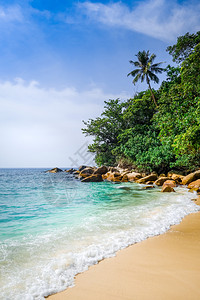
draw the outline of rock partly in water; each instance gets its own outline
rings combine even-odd
[[[165,185],[167,186],[163,185],[161,192],[174,192],[176,191],[172,188],[174,187],[171,187],[167,185]]]
[[[152,185],[148,185],[143,187],[142,188],[142,189],[147,190],[148,189],[152,189],[156,187]]]
[[[200,179],[200,170],[197,171],[192,173],[191,173],[186,176],[182,178],[182,184],[185,185],[189,184],[194,181],[198,179]]]
[[[171,188],[176,187],[176,182],[173,180],[166,180],[163,185],[163,187],[166,186],[173,187]]]
[[[45,171],[45,172],[54,173],[62,172],[64,171],[60,169],[56,167],[57,168],[54,168],[50,170]]]
[[[151,181],[156,181],[158,177],[157,174],[151,174],[149,175],[144,177],[138,180],[137,179],[137,183],[145,184],[146,182]]]
[[[156,184],[154,185],[161,186],[165,183],[163,182],[166,182],[168,180],[170,180],[170,177],[159,177],[154,183]]]
[[[111,172],[106,173],[108,174],[106,180],[114,182],[121,182],[122,178],[123,177],[119,174],[121,173],[115,172],[111,173]]]
[[[76,170],[72,168],[68,170],[65,170],[66,173],[73,174]]]
[[[132,173],[128,173],[126,174],[128,178],[128,181],[135,181],[143,177],[142,176],[140,173],[134,172],[130,172]]]
[[[88,167],[84,169],[80,172],[80,176],[87,174],[91,175],[91,173],[92,175],[95,169],[91,167]]]
[[[102,166],[98,168],[94,171],[93,175],[94,174],[98,174],[102,175],[107,173],[108,171],[108,167],[104,166]]]
[[[83,182],[99,182],[103,181],[102,176],[103,175],[97,174],[92,174],[92,175],[85,178],[80,181]]]
[[[196,188],[198,189],[199,187],[200,189],[200,179],[198,179],[192,182],[188,185],[188,188],[190,189],[194,188],[192,189]]]

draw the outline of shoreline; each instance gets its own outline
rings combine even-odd
[[[149,238],[141,242],[137,243],[117,252],[115,257],[105,259],[101,261],[96,265],[91,266],[88,270],[80,274],[75,277],[75,286],[58,293],[48,296],[47,299],[52,300],[73,300],[77,299],[81,300],[90,299],[100,300],[129,299],[153,299],[171,300],[186,299],[200,299],[200,293],[198,286],[200,279],[200,212],[190,214],[183,218],[180,224],[171,226],[170,230],[163,234]],[[200,206],[200,196],[195,203]]]

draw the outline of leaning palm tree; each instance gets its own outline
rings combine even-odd
[[[164,69],[159,67],[159,65],[163,63],[162,62],[153,64],[154,59],[157,58],[155,54],[150,55],[149,49],[147,52],[144,50],[141,52],[140,50],[136,55],[138,59],[138,61],[134,61],[130,60],[129,62],[138,68],[134,70],[127,75],[127,76],[131,75],[134,77],[133,81],[134,85],[140,78],[142,83],[143,82],[145,78],[149,87],[149,89],[151,93],[152,98],[156,106],[157,106],[156,100],[150,85],[150,80],[152,80],[156,83],[159,83],[159,78],[153,73],[161,73]]]

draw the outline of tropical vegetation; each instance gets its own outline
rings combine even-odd
[[[176,44],[167,48],[167,51],[171,54],[174,61],[178,63],[175,67],[169,65],[165,68],[166,78],[157,90],[153,89],[151,94],[151,89],[137,93],[134,97],[125,101],[118,99],[113,99],[105,102],[104,110],[100,117],[83,122],[85,126],[82,130],[84,134],[93,137],[93,142],[89,147],[89,151],[95,153],[95,158],[97,165],[117,165],[119,162],[130,165],[136,170],[147,172],[156,171],[159,173],[166,172],[172,169],[183,172],[192,171],[200,166],[200,31],[195,34],[188,34],[178,37]],[[156,82],[155,77],[149,75],[149,71],[157,77],[154,73],[160,73],[162,70],[159,66],[161,63],[155,64],[155,68],[151,69],[155,55],[150,56],[149,52],[144,51],[137,53],[138,63],[143,55],[148,62],[149,69],[143,72],[140,64],[130,61],[137,69],[129,73],[134,77],[134,82],[140,79],[143,80],[148,78]],[[160,71],[153,72],[158,67]],[[154,97],[156,102],[155,106]]]

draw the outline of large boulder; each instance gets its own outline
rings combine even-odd
[[[170,179],[169,177],[159,177],[154,183],[156,184],[154,185],[161,186],[165,183],[163,182],[166,182],[167,180],[171,180]]]
[[[188,186],[189,189],[193,189],[198,188],[196,189],[200,188],[200,179],[196,179],[198,180],[191,182]]]
[[[182,179],[185,177],[183,175],[175,174],[174,173],[171,175],[171,179],[173,180],[178,184],[182,184]]]
[[[90,167],[88,167],[84,169],[80,172],[80,176],[81,176],[85,174],[89,174],[89,175],[93,174],[94,170],[94,168]]]
[[[99,174],[92,174],[92,175],[85,178],[80,181],[82,182],[99,182],[103,181],[102,176]]]
[[[175,192],[175,189],[174,191],[173,187],[168,186],[166,185],[167,186],[163,185],[161,192]]]
[[[173,180],[166,180],[163,185],[163,187],[167,186],[172,187],[170,188],[176,187],[176,182]]]
[[[200,170],[197,171],[192,173],[191,173],[184,177],[183,176],[182,183],[184,185],[185,185],[189,184],[194,181],[198,179],[200,179]]]
[[[108,171],[108,167],[104,166],[102,166],[98,168],[94,171],[93,175],[94,174],[98,174],[102,175],[107,173]]]
[[[45,171],[45,172],[54,173],[62,172],[64,171],[60,169],[56,167],[57,168],[54,168],[50,170]]]
[[[78,170],[80,172],[86,168],[90,168],[90,166],[81,165]]]
[[[134,181],[139,179],[143,176],[139,173],[135,172],[130,172],[132,173],[128,173],[126,174],[128,178],[128,181]]]
[[[156,181],[158,177],[157,174],[151,174],[149,175],[144,177],[138,180],[137,179],[137,183],[145,184],[146,182],[151,181]]]
[[[109,172],[106,174],[107,176],[106,180],[116,182],[121,182],[122,178],[121,174],[117,172],[112,172],[114,173]]]

